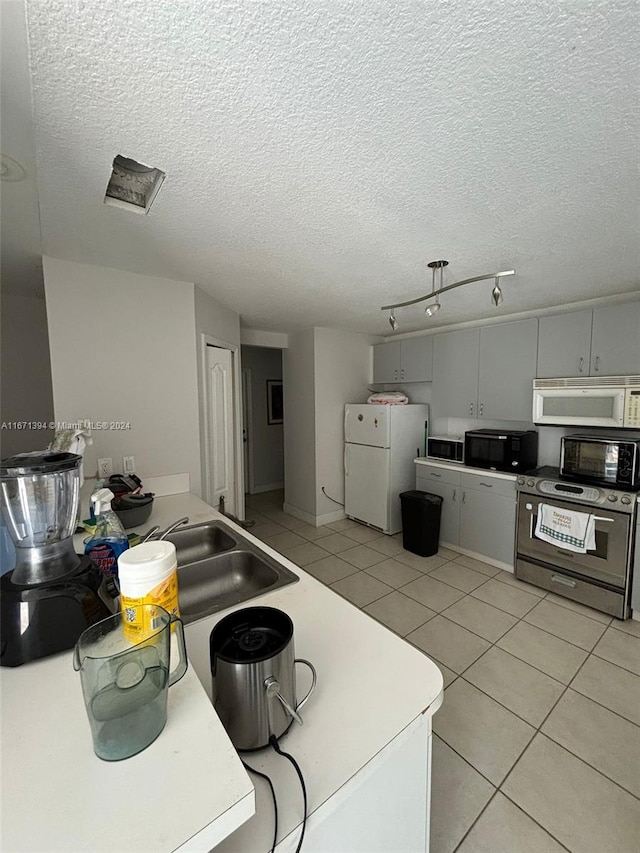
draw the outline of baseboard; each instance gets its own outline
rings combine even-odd
[[[318,516],[316,516],[288,503],[283,503],[283,511],[315,527],[318,527],[344,519],[346,517],[343,511],[336,511]]]
[[[254,485],[253,489],[249,494],[256,494],[283,489],[284,487],[284,481],[260,485]]]
[[[344,511],[338,510],[332,512],[323,514],[317,517],[315,522],[316,526],[321,526],[345,519],[346,517]]]
[[[444,541],[440,541],[439,545],[467,556],[509,572],[513,574],[514,572],[514,566],[505,562],[499,561],[477,552],[462,548],[458,545]]]
[[[283,505],[283,512],[288,513],[288,514],[313,526],[318,526],[316,522],[316,516],[286,502]]]

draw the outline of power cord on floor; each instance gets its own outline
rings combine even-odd
[[[274,734],[269,739],[269,743],[278,754],[288,759],[293,766],[299,778],[303,796],[303,816],[302,829],[300,837],[295,853],[299,853],[301,849],[305,833],[308,811],[307,793],[304,779],[300,767],[294,758],[288,753],[281,750],[277,739]]]
[[[277,841],[278,823],[278,815],[277,802],[274,788],[271,779],[265,774],[256,770],[250,766],[241,757],[241,760],[246,770],[264,779],[269,785],[274,807],[274,831],[272,848],[270,853],[274,853]]]
[[[344,503],[337,500],[331,496],[327,493],[324,486],[322,486],[321,489],[322,493],[328,498],[335,503],[339,505],[344,507]]]

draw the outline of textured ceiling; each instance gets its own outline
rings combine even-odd
[[[286,331],[317,324],[380,334],[390,331],[381,304],[413,298],[431,289],[428,260],[449,259],[444,283],[513,266],[518,274],[504,281],[505,302],[497,311],[490,306],[490,281],[444,295],[442,312],[430,322],[419,308],[397,313],[404,331],[640,290],[638,142],[640,12],[637,0],[533,0],[527,3],[490,0],[379,0],[216,0],[27,0],[44,253],[52,256],[193,281],[238,312],[245,326]],[[112,160],[119,153],[168,173],[150,214],[144,217],[102,204]]]

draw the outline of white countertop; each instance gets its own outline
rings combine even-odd
[[[262,780],[255,781],[256,814],[253,818],[253,787],[207,696],[211,691],[208,644],[211,627],[234,607],[185,627],[190,668],[184,678],[169,690],[168,724],[156,742],[138,755],[118,763],[103,762],[94,755],[78,674],[73,671],[70,652],[0,672],[2,695],[2,846],[3,851],[112,850],[124,847],[138,851],[171,851],[192,838],[185,850],[208,850],[228,835],[219,850],[244,852],[269,850],[273,823],[272,805]],[[305,725],[294,724],[282,740],[282,748],[296,756],[306,780],[311,814],[422,713],[433,714],[442,702],[442,673],[426,656],[255,538],[250,539],[299,575],[301,581],[239,605],[267,604],[285,610],[293,620],[296,657],[308,658],[318,670],[318,687],[301,712]],[[300,786],[289,764],[269,749],[242,755],[249,764],[272,776],[278,794],[280,839],[300,825],[302,815]],[[143,529],[158,523],[162,528],[184,514],[194,523],[220,516],[210,507],[190,494],[155,499],[152,517]],[[308,686],[306,668],[298,667],[298,695],[302,697]]]
[[[430,457],[419,457],[414,459],[415,464],[421,466],[427,465],[465,473],[488,476],[512,481],[516,480],[517,475],[505,472],[496,471],[491,469],[480,468],[468,466],[461,463],[448,462],[429,458]]]

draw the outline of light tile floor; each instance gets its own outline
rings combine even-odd
[[[247,497],[247,518],[254,520],[253,533],[432,658],[443,672],[446,690],[443,706],[434,717],[431,853],[637,853],[640,848],[640,623],[618,620],[516,580],[511,574],[442,547],[434,557],[423,558],[403,550],[401,534],[389,538],[347,519],[316,529],[282,511],[282,491]]]

